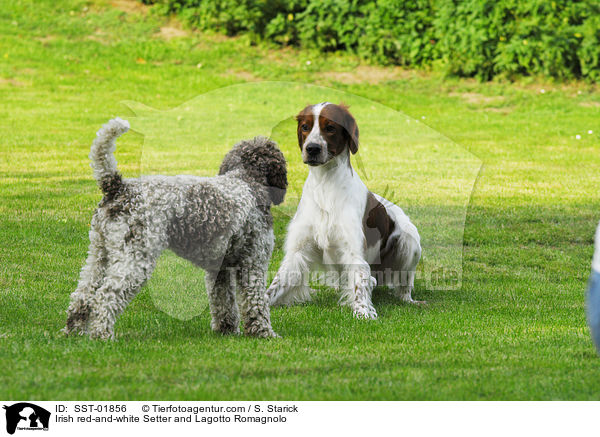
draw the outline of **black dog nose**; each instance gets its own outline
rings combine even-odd
[[[313,155],[311,156],[318,155],[321,151],[321,146],[315,143],[309,143],[306,147],[306,153],[307,151],[308,155]]]

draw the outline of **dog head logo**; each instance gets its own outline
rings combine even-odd
[[[45,409],[34,404],[28,403],[18,403],[11,406],[6,406],[2,407],[6,410],[6,427],[8,434],[14,434],[16,429],[23,430],[48,430],[50,417],[51,413]]]

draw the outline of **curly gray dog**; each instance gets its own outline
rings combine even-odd
[[[212,330],[225,334],[238,333],[240,318],[236,301],[236,290],[239,298],[245,334],[259,337],[276,337],[271,326],[269,308],[265,295],[266,273],[274,243],[270,206],[283,202],[287,186],[287,174],[285,158],[274,142],[262,137],[238,143],[224,158],[218,176],[210,178],[190,176],[149,176],[136,179],[122,179],[113,155],[117,138],[130,128],[127,121],[117,118],[110,121],[99,130],[91,148],[90,156],[95,178],[104,194],[91,222],[90,243],[86,265],[82,269],[77,290],[72,293],[65,333],[87,334],[93,338],[114,338],[114,323],[152,273],[159,255],[167,248],[206,270],[206,283],[212,318]]]

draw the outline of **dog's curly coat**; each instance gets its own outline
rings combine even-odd
[[[239,333],[239,316],[236,300],[236,287],[241,301],[240,306],[246,334],[261,337],[276,336],[271,327],[269,307],[265,297],[265,277],[274,242],[270,207],[283,201],[287,185],[286,160],[274,142],[262,137],[238,143],[224,158],[218,176],[211,178],[188,176],[152,176],[124,180],[118,171],[114,156],[115,140],[130,128],[127,121],[116,118],[102,127],[93,143],[90,154],[95,177],[104,194],[91,222],[90,243],[86,265],[82,269],[78,288],[72,293],[65,333],[87,334],[95,338],[113,338],[115,321],[151,275],[157,259],[163,250],[168,248],[206,270],[206,285],[209,298],[213,330],[223,333]]]

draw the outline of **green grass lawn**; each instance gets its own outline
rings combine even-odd
[[[353,57],[250,45],[249,40],[188,32],[130,1],[21,1],[3,0],[0,9],[0,357],[0,399],[303,399],[307,400],[492,399],[600,399],[600,364],[585,324],[584,293],[591,260],[594,228],[600,216],[600,136],[600,94],[596,87],[581,83],[561,84],[534,82],[480,84],[470,80],[443,79],[438,75],[366,66]],[[75,289],[87,250],[89,221],[100,196],[86,158],[96,130],[116,114],[131,119],[133,130],[120,140],[117,153],[120,168],[127,177],[147,172],[213,174],[231,143],[251,134],[270,133],[278,140],[289,162],[290,190],[286,202],[274,210],[277,243],[272,262],[273,270],[280,264],[286,225],[296,206],[306,172],[296,151],[294,126],[288,116],[308,103],[337,97],[349,99],[361,127],[361,158],[368,186],[381,194],[389,189],[418,225],[423,235],[424,265],[447,258],[462,270],[461,288],[436,292],[419,280],[414,295],[431,303],[424,309],[399,304],[380,289],[373,298],[380,318],[372,322],[355,320],[349,309],[337,306],[337,292],[325,288],[311,304],[272,310],[272,326],[283,338],[269,341],[212,334],[199,270],[166,253],[154,276],[117,323],[117,342],[62,337],[70,293]],[[254,121],[242,127],[223,118],[229,112],[217,105],[237,96],[234,85],[258,81],[282,81],[324,86],[331,88],[299,87],[297,93],[269,87],[261,95],[260,84],[242,85],[251,92],[228,109]],[[173,140],[157,127],[156,120],[181,128]],[[460,250],[438,251],[441,242],[454,242],[460,237]],[[440,211],[457,210],[451,223],[440,219]],[[280,102],[281,113],[273,114],[270,103]],[[389,114],[385,125],[376,125],[382,114]],[[216,128],[197,126],[202,118]]]

